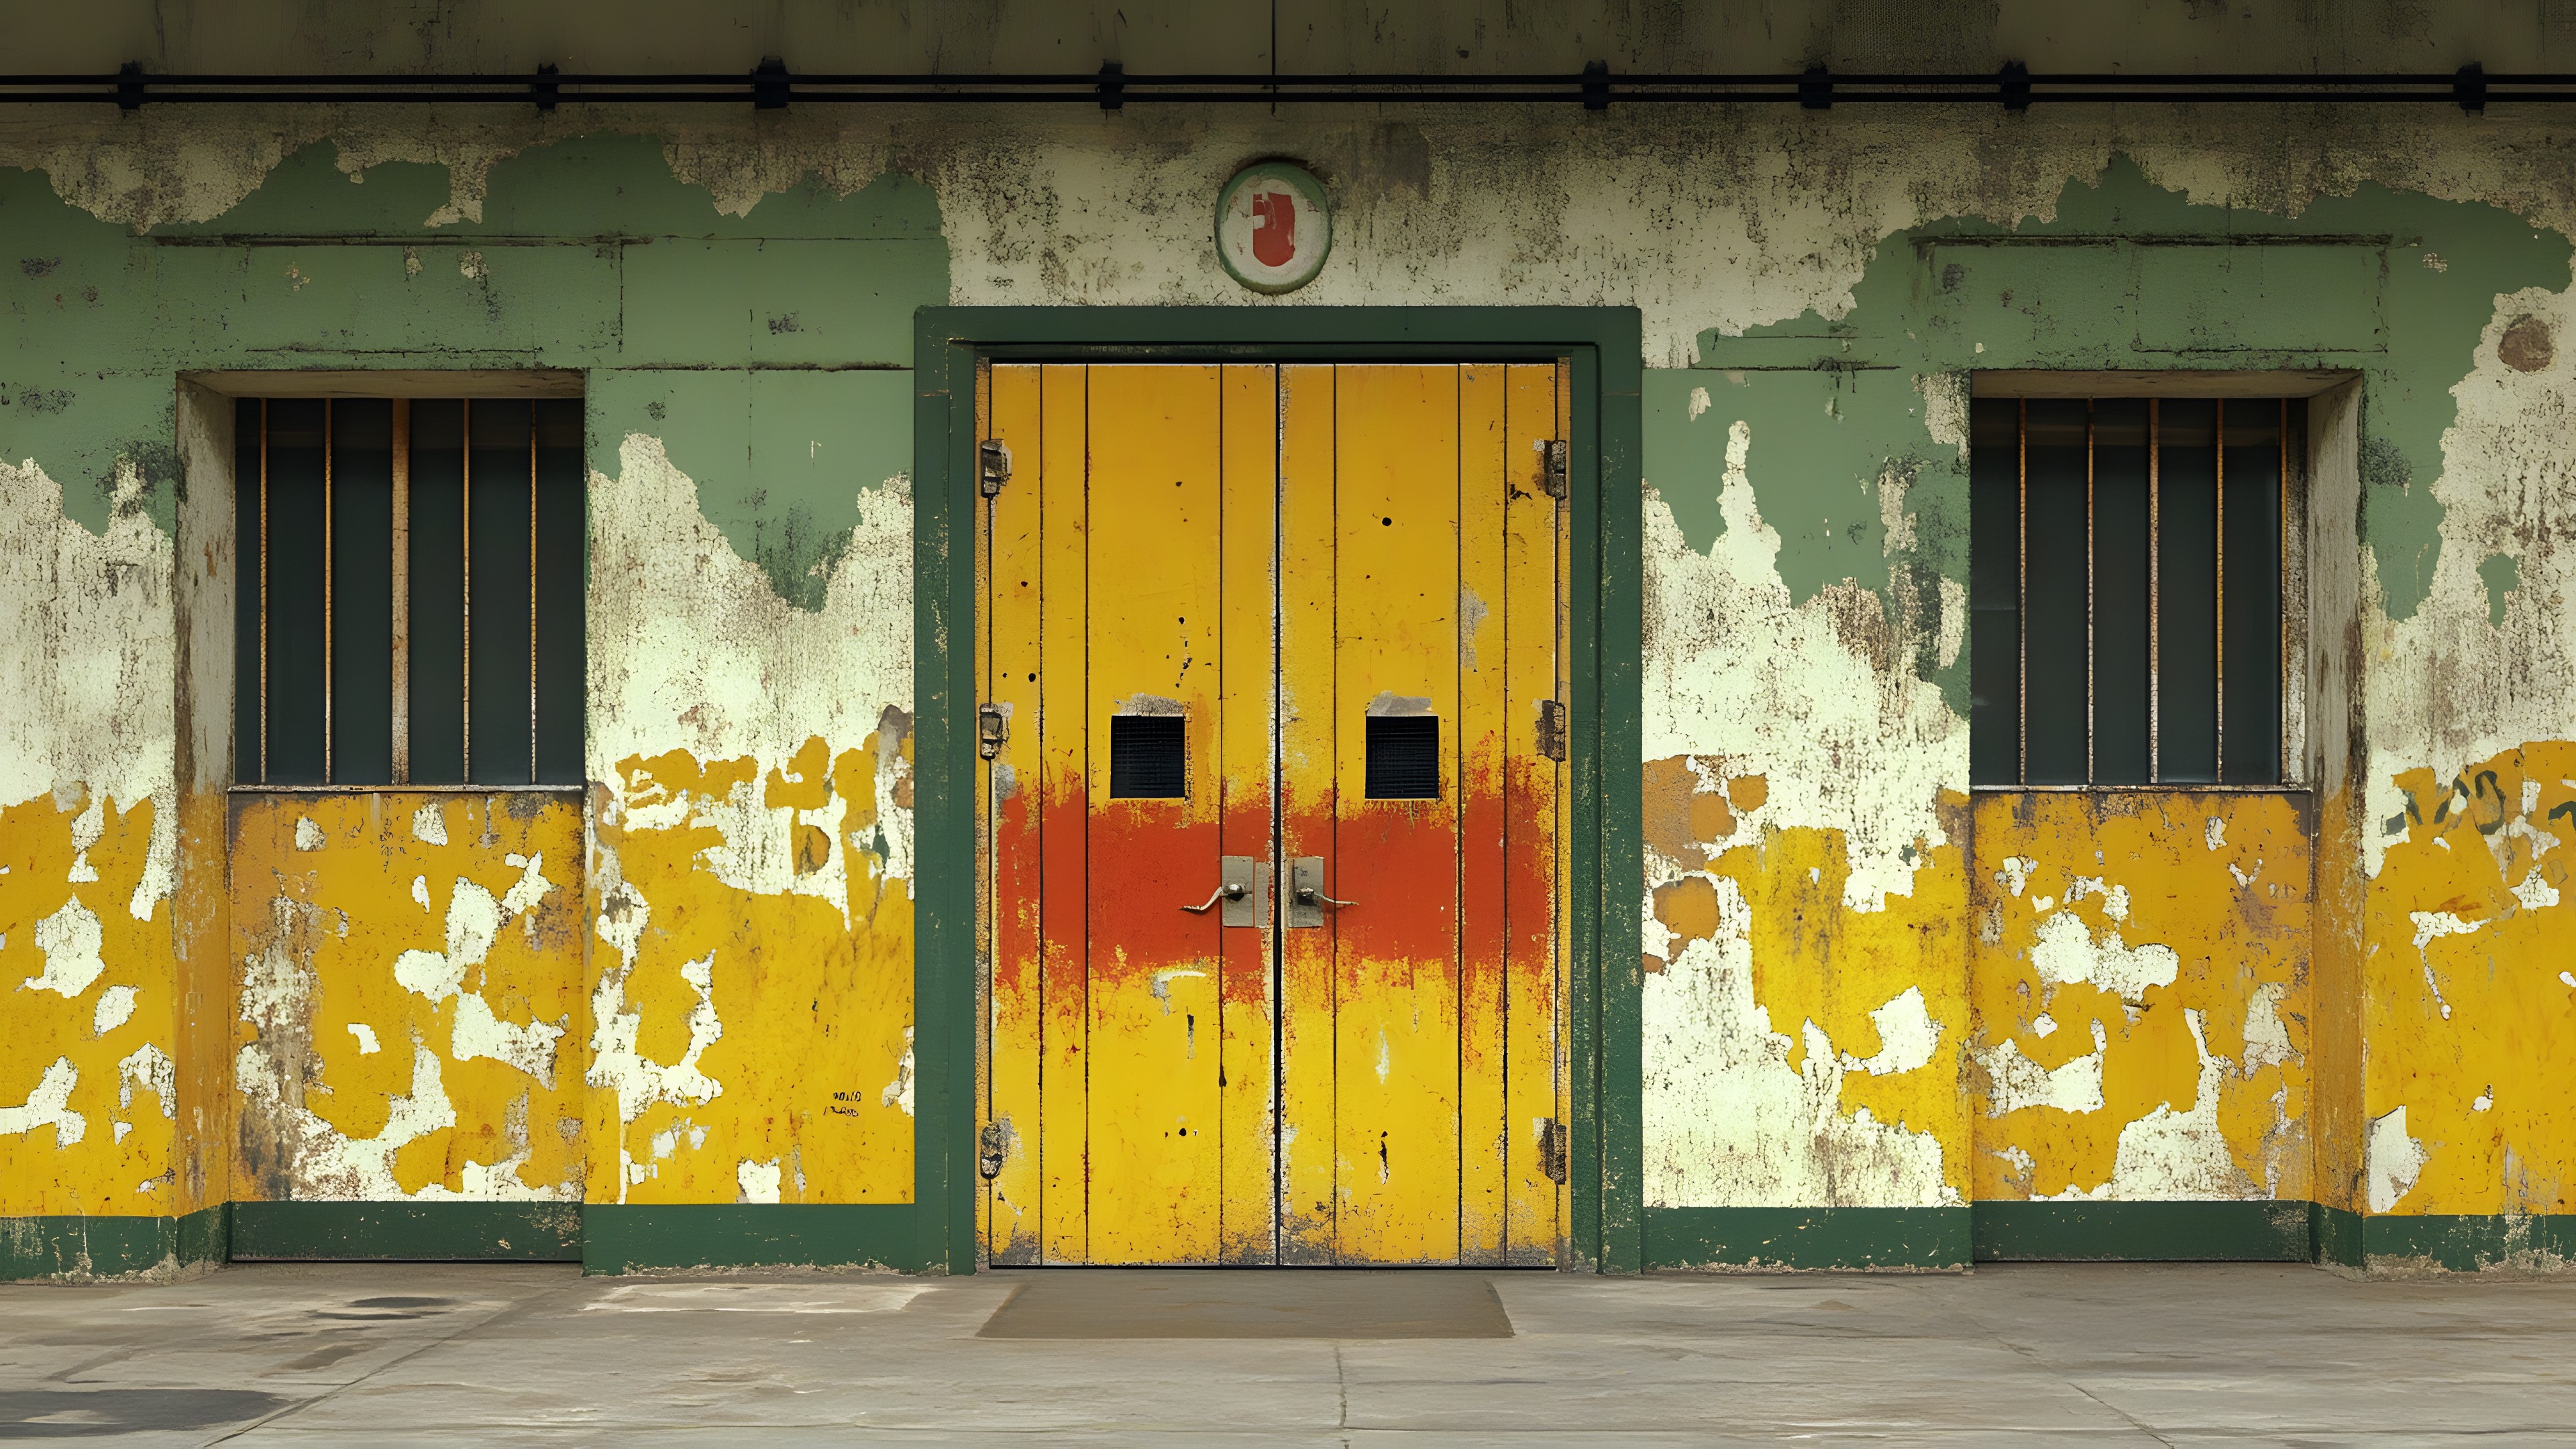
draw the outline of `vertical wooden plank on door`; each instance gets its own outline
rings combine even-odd
[[[1183,909],[1208,901],[1220,881],[1220,744],[1218,672],[1221,539],[1220,374],[1215,366],[1092,367],[1089,509],[1091,796],[1090,823],[1090,1262],[1208,1263],[1217,1259],[1221,1202],[1219,1163],[1221,913]],[[1170,718],[1183,720],[1184,795],[1114,798],[1110,754],[1119,717]]]
[[[1560,686],[1560,506],[1545,488],[1543,443],[1565,436],[1557,367],[1517,364],[1510,369],[1506,448],[1504,647],[1508,694],[1504,732],[1504,884],[1507,922],[1504,1028],[1508,1060],[1506,1160],[1509,1201],[1505,1257],[1514,1264],[1545,1265],[1558,1260],[1560,1187],[1546,1174],[1544,1129],[1548,1122],[1566,1120],[1557,1071],[1560,956],[1556,895],[1560,839],[1558,804],[1563,766],[1540,752],[1537,731],[1542,703],[1564,699]]]
[[[1505,907],[1507,690],[1505,540],[1507,468],[1507,370],[1501,365],[1463,367],[1459,379],[1458,667],[1459,841],[1461,1256],[1469,1264],[1503,1262],[1507,1225],[1507,1054],[1504,1041],[1503,980],[1507,941]]]
[[[1273,856],[1273,795],[1276,587],[1274,559],[1278,448],[1278,381],[1273,365],[1226,366],[1222,378],[1222,571],[1221,656],[1221,853],[1267,861]],[[1258,927],[1222,930],[1220,1121],[1218,1132],[1223,1196],[1219,1256],[1225,1263],[1269,1263],[1275,1260],[1274,1020],[1270,921]]]
[[[1039,1099],[1036,1126],[1041,1262],[1088,1262],[1089,1111],[1088,1100],[1088,832],[1089,786],[1087,484],[1088,377],[1085,366],[1057,364],[1042,368],[1039,439],[1031,488],[1042,522],[1038,583],[1040,659],[1035,716],[1020,727],[1036,740],[1034,782],[1039,844]]]
[[[1337,391],[1336,798],[1332,877],[1351,905],[1334,907],[1339,1205],[1337,1256],[1343,1262],[1452,1263],[1459,1257],[1458,777],[1458,370],[1453,366],[1342,366]],[[1437,723],[1436,780],[1424,798],[1367,798],[1371,721],[1409,723],[1426,715]]]
[[[1038,1124],[1040,1120],[1041,782],[1038,694],[1041,668],[1042,526],[1041,370],[1032,364],[991,367],[985,437],[1001,442],[1011,453],[1017,475],[987,504],[986,618],[989,632],[983,700],[1005,710],[1007,735],[987,768],[992,900],[987,1122],[1003,1144],[1003,1165],[985,1193],[987,1252],[995,1264],[1023,1264],[1039,1260]]]
[[[1339,876],[1331,869],[1336,801],[1336,722],[1341,716],[1332,646],[1336,590],[1335,485],[1337,369],[1328,365],[1293,365],[1280,368],[1279,483],[1280,852],[1284,867],[1305,856],[1326,861],[1326,893],[1339,894]],[[1334,913],[1326,909],[1319,925],[1281,932],[1279,1114],[1279,1226],[1281,1262],[1312,1265],[1336,1262],[1336,1215]],[[1291,895],[1283,879],[1280,892],[1283,912]]]

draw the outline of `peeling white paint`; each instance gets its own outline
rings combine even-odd
[[[2209,1051],[2199,1009],[2187,1009],[2184,1016],[2200,1063],[2192,1104],[2179,1112],[2169,1100],[2121,1127],[2110,1196],[2121,1201],[2162,1201],[2263,1198],[2273,1195],[2268,1184],[2257,1184],[2237,1163],[2217,1121],[2221,1091],[2231,1063]]]
[[[898,1062],[897,1077],[882,1090],[879,1099],[880,1105],[896,1105],[908,1118],[915,1113],[914,1090],[915,1057],[913,1048],[915,1029],[908,1025],[904,1030],[904,1050]]]
[[[849,916],[849,884],[842,852],[828,852],[821,869],[799,873],[794,848],[797,826],[812,825],[837,838],[842,806],[799,812],[765,806],[761,781],[817,737],[832,750],[873,747],[884,877],[908,892],[912,876],[912,812],[896,802],[908,773],[901,738],[912,697],[912,508],[906,479],[851,480],[860,520],[845,553],[834,563],[819,612],[791,606],[699,511],[696,482],[671,464],[658,438],[630,434],[620,449],[618,474],[593,473],[589,758],[593,778],[621,781],[621,762],[681,748],[701,762],[750,756],[760,768],[721,800],[652,788],[620,794],[609,806],[613,818],[637,829],[692,823],[720,833],[702,859],[725,884],[756,894],[814,896]]]
[[[1846,1071],[1864,1071],[1871,1075],[1891,1075],[1917,1070],[1931,1063],[1943,1026],[1931,1018],[1920,986],[1912,986],[1869,1014],[1881,1040],[1881,1049],[1866,1061],[1845,1053],[1841,1062]]]
[[[349,1022],[346,1028],[357,1043],[358,1051],[361,1056],[376,1054],[381,1048],[376,1034],[371,1026],[362,1022]]]
[[[93,1012],[92,1035],[103,1036],[123,1025],[132,1018],[139,989],[129,985],[114,985],[101,992]]]
[[[1866,1109],[1846,1115],[1839,1098],[1847,1067],[1813,1023],[1802,1023],[1796,1040],[1774,1028],[1753,994],[1749,908],[1734,880],[1715,878],[1720,920],[1713,940],[1691,939],[1661,970],[1645,977],[1645,1198],[1650,1205],[1921,1206],[1957,1204],[1961,1199],[1944,1179],[1942,1148],[1931,1132],[1877,1121]],[[1903,994],[1873,1015],[1889,1045],[1908,1053],[1923,1034],[1907,1021],[1922,1006],[1919,995],[1910,1007]],[[1792,1048],[1804,1043],[1803,1065],[1790,1067]]]
[[[2016,1040],[2007,1037],[1995,1047],[1977,1051],[1977,1059],[1990,1078],[1988,1116],[1999,1117],[2033,1106],[2074,1113],[2091,1113],[2104,1108],[2103,1071],[2107,1048],[2107,1031],[2099,1020],[2090,1023],[2095,1050],[2068,1060],[2055,1068],[2043,1068],[2022,1053]]]
[[[68,1057],[59,1057],[46,1070],[26,1102],[16,1107],[0,1107],[0,1135],[24,1134],[49,1125],[55,1127],[57,1148],[74,1146],[85,1137],[86,1117],[69,1109],[69,1101],[78,1081],[78,1070]]]
[[[2442,436],[2443,465],[2438,478],[2413,480],[2442,504],[2441,545],[2426,598],[2407,619],[2392,622],[2381,607],[2375,553],[2365,550],[2365,634],[2372,658],[2364,675],[2368,724],[2367,819],[2386,822],[2403,816],[2407,802],[2396,777],[2427,765],[2445,782],[2475,764],[2530,742],[2569,739],[2576,712],[2576,524],[2568,515],[2567,437],[2576,436],[2576,298],[2535,288],[2497,296],[2468,374],[2450,388],[2457,418]],[[2504,364],[2500,345],[2508,327],[2525,315],[2536,319],[2556,341],[2550,361],[2528,373]],[[2505,596],[2502,627],[2493,626],[2482,562],[2497,553],[2514,559],[2518,585]],[[2366,868],[2375,877],[2393,837],[2376,828],[2362,831]],[[2507,845],[2500,834],[2486,843],[2500,853]]]
[[[2079,983],[2092,985],[2132,1004],[2140,1002],[2149,989],[2173,985],[2179,976],[2180,958],[2170,947],[2149,943],[2129,948],[2116,928],[2098,942],[2082,918],[2070,912],[2049,915],[2039,922],[2029,958],[2040,981],[2048,985]]]
[[[1656,623],[1646,655],[1644,757],[1723,756],[1733,772],[1764,774],[1768,783],[1765,826],[1834,828],[1844,831],[1851,864],[1843,901],[1856,912],[1881,910],[1889,894],[1909,895],[1918,853],[1949,841],[1936,810],[1943,787],[1967,776],[1967,727],[1932,684],[1905,667],[1884,671],[1846,645],[1837,630],[1832,590],[1795,606],[1776,569],[1781,536],[1760,519],[1747,471],[1751,424],[1738,419],[1730,427],[1720,505],[1727,525],[1708,555],[1689,548],[1664,502],[1650,492],[1645,505],[1646,610]],[[1939,626],[1897,604],[1883,620],[1891,657],[1906,657]]]
[[[736,1201],[742,1203],[776,1204],[781,1201],[782,1170],[780,1159],[773,1158],[765,1162],[743,1160],[737,1167],[738,1196]]]
[[[0,808],[52,795],[58,807],[91,817],[82,829],[93,843],[103,822],[102,809],[131,810],[148,798],[153,804],[153,833],[143,873],[127,906],[134,918],[147,921],[172,888],[176,842],[175,741],[176,616],[172,606],[173,542],[144,512],[144,480],[129,461],[117,465],[110,521],[96,534],[64,515],[62,490],[34,459],[0,464],[0,601],[12,625],[0,635],[0,770]]]
[[[119,1062],[119,1111],[130,1111],[136,1091],[149,1091],[155,1094],[165,1119],[176,1118],[175,1066],[171,1058],[154,1045],[147,1042]]]
[[[2371,1213],[2389,1213],[2411,1189],[2430,1154],[2425,1145],[2407,1134],[2406,1107],[2402,1105],[2371,1121],[2367,1141],[2365,1176],[2368,1207]]]
[[[100,920],[75,896],[54,912],[36,922],[33,934],[46,963],[41,974],[26,979],[19,989],[53,991],[67,998],[76,998],[85,993],[107,969],[101,955],[103,935]]]

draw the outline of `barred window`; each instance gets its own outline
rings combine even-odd
[[[1971,780],[1978,787],[2026,788],[2185,784],[2278,785],[2284,778],[2285,544],[2297,416],[2283,399],[1979,398],[1971,415]]]
[[[337,399],[242,399],[236,406],[237,535],[242,567],[236,610],[236,781],[277,787],[579,784],[584,770],[584,481],[579,399]]]

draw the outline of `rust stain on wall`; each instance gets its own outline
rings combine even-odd
[[[2310,852],[2306,796],[2163,792],[1987,795],[1975,805],[1971,990],[1976,1022],[1969,1081],[1978,1110],[1978,1198],[2087,1197],[2132,1200],[2304,1198],[2308,1195]]]
[[[238,996],[236,1196],[244,1200],[313,1201],[443,1197],[579,1200],[583,1152],[579,1049],[582,1039],[581,810],[575,797],[527,793],[472,795],[391,792],[335,796],[258,796],[240,802],[233,821],[232,904]]]
[[[2406,801],[2402,815],[2379,825],[2392,839],[2370,891],[2367,921],[2367,1198],[2373,1213],[2470,1214],[2566,1212],[2576,1204],[2576,1060],[2564,1048],[2576,1035],[2576,927],[2566,900],[2576,839],[2576,743],[2550,740],[2503,752],[2446,778],[2427,768],[2396,776]]]

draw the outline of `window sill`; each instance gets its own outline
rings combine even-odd
[[[2012,785],[1994,784],[1977,784],[1970,787],[1971,794],[1994,795],[2057,793],[2064,794],[2200,794],[2223,793],[2266,794],[2310,794],[2313,787],[2303,784],[2270,784],[2162,782],[2149,784]]]
[[[289,794],[320,795],[402,794],[501,794],[520,793],[543,794],[579,794],[588,787],[584,784],[406,784],[330,784],[320,785],[238,784],[227,787],[227,793],[236,795]]]

